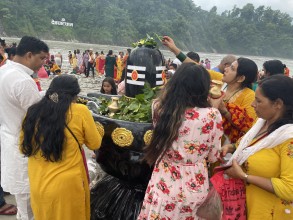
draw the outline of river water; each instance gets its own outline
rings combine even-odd
[[[89,49],[93,49],[94,52],[104,51],[105,55],[111,49],[113,50],[114,54],[118,54],[119,51],[124,51],[125,54],[127,47],[124,47],[108,45],[91,44],[74,42],[51,41],[44,40],[48,45],[50,49],[50,54],[55,54],[60,51],[63,56],[65,62],[68,60],[67,56],[70,49],[73,53],[73,50],[78,49],[82,51]],[[275,57],[250,56],[245,55],[244,57],[250,58],[255,61],[259,69],[262,69],[262,65],[265,61],[273,59],[278,59],[280,60],[289,67],[291,76],[293,75],[293,59],[287,59]],[[201,59],[208,58],[211,62],[211,67],[217,66],[221,60],[226,54],[211,53],[207,53],[195,51],[200,55]],[[176,57],[162,45],[159,48],[165,57],[167,59],[171,58],[172,61]],[[20,38],[4,38],[8,44],[15,42],[19,42]],[[236,54],[237,57],[243,56]]]

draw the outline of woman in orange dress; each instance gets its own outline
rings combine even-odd
[[[100,54],[98,57],[98,71],[99,75],[103,75],[104,73],[105,59],[106,58],[102,50]]]

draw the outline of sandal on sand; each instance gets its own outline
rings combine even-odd
[[[7,207],[0,211],[0,215],[16,215],[17,213],[17,207],[14,205],[10,204],[6,204],[3,206],[7,205]]]

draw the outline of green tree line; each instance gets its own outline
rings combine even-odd
[[[190,0],[113,0],[109,1],[103,0],[65,0],[61,1],[51,0],[42,1],[36,0],[0,0],[0,36],[20,37],[24,35],[33,35],[42,39],[66,41],[75,40],[86,43],[105,44],[124,46],[128,46],[149,34],[169,35],[174,38],[179,47],[185,50],[192,50],[206,52],[231,53],[253,55],[273,56],[293,58],[293,36],[292,19],[288,14],[263,6],[255,8],[253,4],[248,4],[241,8],[235,7],[231,10],[219,14],[215,6],[209,11],[203,10]],[[73,23],[74,27],[51,25],[51,19],[61,21],[63,17],[68,22]]]

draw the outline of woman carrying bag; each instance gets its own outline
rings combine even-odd
[[[20,149],[23,154],[28,157],[28,168],[31,196],[31,203],[34,216],[36,220],[68,220],[77,219],[90,220],[90,200],[89,185],[83,159],[81,146],[85,144],[89,149],[94,150],[100,147],[102,138],[95,125],[92,115],[85,105],[74,103],[80,90],[77,78],[69,75],[61,75],[53,79],[43,99],[29,108],[26,116],[23,122],[20,143]]]
[[[239,142],[236,150],[233,145],[226,145],[222,147],[223,155],[234,152],[232,157],[227,164],[233,166],[224,172],[232,178],[238,178],[246,181],[246,194],[247,216],[247,220],[269,219],[280,220],[278,219],[286,220],[293,219],[293,143],[293,100],[290,94],[293,94],[293,80],[283,75],[276,75],[265,78],[259,82],[259,86],[256,90],[256,97],[252,104],[259,118],[257,122]]]

